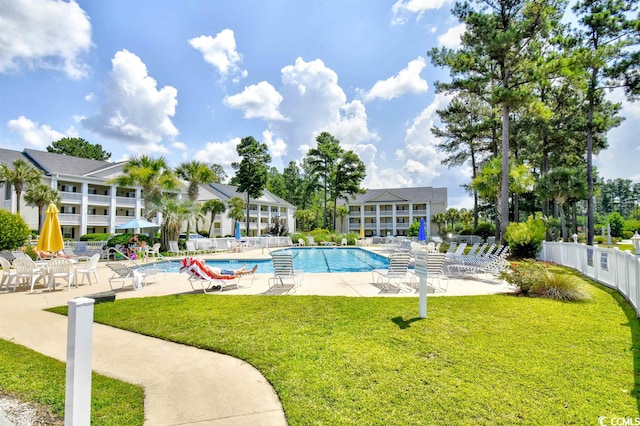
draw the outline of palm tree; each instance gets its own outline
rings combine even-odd
[[[40,183],[29,187],[25,193],[24,200],[29,204],[37,206],[39,218],[38,225],[38,233],[40,233],[43,224],[44,214],[44,207],[51,203],[58,204],[61,202],[61,197],[58,191],[45,184]]]
[[[349,212],[346,206],[340,205],[335,208],[336,216],[341,219],[340,220],[340,231],[343,232],[344,230],[344,219],[348,214]]]
[[[215,220],[215,216],[224,212],[226,208],[225,204],[221,200],[213,199],[207,201],[202,205],[201,209],[204,214],[209,213],[211,214],[211,217],[209,231],[209,235],[211,235],[212,228]]]
[[[189,200],[181,200],[171,197],[163,196],[157,195],[149,197],[146,209],[154,215],[158,213],[162,215],[163,221],[161,225],[161,246],[164,251],[169,245],[169,241],[178,241],[180,230],[184,222],[193,216],[193,203]]]
[[[132,158],[123,166],[123,174],[107,181],[107,183],[114,184],[124,187],[130,187],[139,186],[142,190],[142,196],[145,201],[145,210],[144,217],[149,220],[154,216],[146,206],[150,197],[159,195],[164,191],[177,190],[182,185],[168,165],[164,157],[160,157],[156,159],[150,157],[146,155],[141,156]]]
[[[438,225],[440,235],[442,235],[444,230],[442,225],[446,224],[447,220],[444,213],[437,213],[433,215],[432,216],[432,222],[436,223],[437,227]]]
[[[459,220],[460,216],[460,214],[458,210],[454,208],[449,208],[445,213],[445,219],[449,222],[451,223],[451,230],[453,231],[455,223]]]
[[[219,183],[220,179],[212,169],[204,163],[193,160],[195,161],[181,163],[175,170],[177,176],[188,182],[188,197],[193,201],[197,201],[199,193],[199,185],[207,185],[211,183]]]
[[[244,213],[245,202],[239,197],[232,197],[228,202],[229,211],[227,215],[228,217],[234,219],[237,223],[243,220],[245,216]]]
[[[0,164],[0,181],[5,182],[9,185],[13,185],[17,201],[17,208],[16,212],[20,215],[20,202],[22,193],[25,185],[36,185],[40,183],[43,175],[43,172],[33,167],[23,160],[18,159],[13,162],[13,168],[9,168],[9,166],[5,164]]]

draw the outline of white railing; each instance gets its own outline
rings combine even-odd
[[[616,249],[610,249],[573,243],[561,243],[543,242],[543,246],[538,259],[570,267],[577,270],[585,275],[606,286],[615,289],[629,301],[640,318],[640,259],[629,252]]]

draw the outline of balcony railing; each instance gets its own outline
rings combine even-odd
[[[87,225],[90,226],[109,226],[110,222],[110,216],[108,215],[87,215]]]
[[[62,225],[78,225],[80,221],[80,214],[61,213],[58,215],[59,223]]]
[[[89,204],[109,205],[110,201],[111,201],[111,197],[107,195],[89,194],[88,196],[88,200]]]
[[[82,199],[82,193],[66,192],[63,191],[59,193],[61,197],[61,203],[80,203]]]
[[[136,198],[128,197],[116,197],[116,205],[119,207],[135,207],[136,203]]]

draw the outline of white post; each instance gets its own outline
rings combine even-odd
[[[66,380],[65,415],[65,426],[84,425],[90,425],[91,404],[92,368],[92,334],[94,299],[86,298],[76,298],[68,302],[68,316],[67,357]]]
[[[415,253],[415,275],[419,277],[420,284],[419,301],[419,318],[427,318],[427,284],[426,280],[427,276],[427,259],[428,253],[422,250]]]

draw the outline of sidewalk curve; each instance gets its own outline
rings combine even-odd
[[[270,384],[254,367],[236,358],[136,334],[95,323],[93,331],[93,370],[104,375],[143,386],[145,393],[145,425],[287,425],[281,403]],[[100,284],[50,292],[38,288],[32,295],[19,290],[15,293],[0,292],[0,338],[25,346],[43,354],[62,361],[66,361],[67,317],[43,311],[44,308],[64,305],[73,298],[108,290],[106,271],[99,271]],[[157,290],[118,293],[118,297],[141,297],[159,292],[178,293],[172,283],[158,284]],[[185,290],[183,283],[179,288]]]

